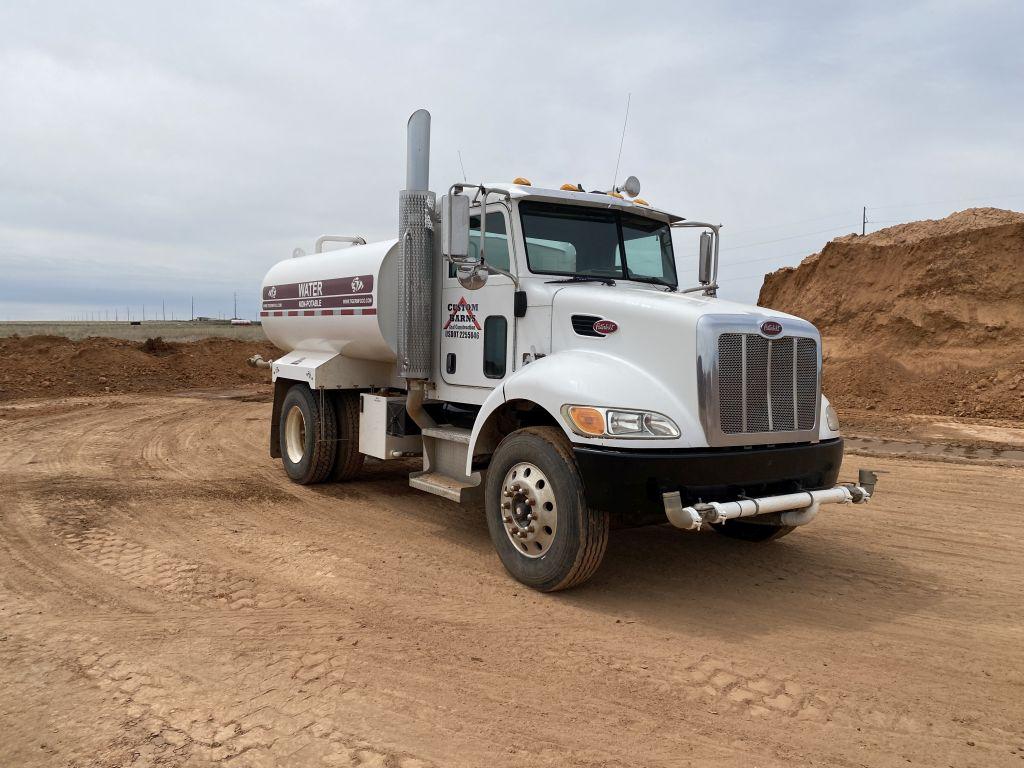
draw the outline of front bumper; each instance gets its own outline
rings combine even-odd
[[[830,488],[836,483],[843,456],[843,440],[839,438],[817,443],[741,448],[713,448],[671,451],[636,449],[611,449],[574,445],[574,453],[583,481],[588,505],[598,509],[665,521],[664,493],[678,492],[683,506],[712,501],[722,502],[747,497],[759,497]]]

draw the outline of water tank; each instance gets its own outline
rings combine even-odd
[[[265,333],[274,344],[286,352],[297,350],[337,352],[351,358],[391,362],[396,359],[397,339],[398,262],[400,250],[396,239],[350,247],[281,261],[270,269],[263,280],[260,315]]]

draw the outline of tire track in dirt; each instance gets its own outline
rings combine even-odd
[[[260,679],[244,698],[211,697],[211,690],[200,681],[149,660],[143,661],[113,649],[101,637],[56,632],[42,644],[7,635],[0,657],[8,668],[26,670],[11,684],[26,692],[38,687],[30,670],[61,670],[73,677],[79,690],[75,698],[102,702],[103,717],[96,746],[104,757],[113,761],[123,756],[133,763],[141,757],[153,764],[207,764],[282,765],[285,761],[300,759],[302,764],[426,768],[432,764],[403,752],[384,748],[334,727],[328,718],[331,707],[322,704],[345,694],[344,668],[334,656],[294,651],[277,654],[261,671]],[[83,724],[67,718],[59,723],[79,731]],[[293,696],[270,698],[274,692],[291,687]],[[89,649],[71,657],[65,652],[71,648]],[[309,702],[314,698],[322,702],[319,708]],[[81,691],[83,684],[93,691]]]
[[[1015,599],[1024,583],[1017,567],[1022,522],[999,514],[999,502],[1024,473],[988,475],[978,466],[936,473],[934,466],[890,463],[902,476],[883,479],[890,492],[863,514],[830,516],[770,550],[654,530],[618,533],[604,568],[589,588],[553,598],[527,592],[500,573],[479,514],[408,490],[401,467],[368,466],[368,476],[346,486],[293,487],[266,454],[266,403],[151,396],[134,400],[125,419],[111,420],[104,404],[7,422],[0,438],[0,461],[16,483],[8,509],[0,511],[0,567],[0,602],[0,632],[15,644],[0,643],[0,684],[25,667],[40,669],[38,682],[20,676],[12,689],[22,698],[64,686],[78,705],[101,711],[101,738],[69,724],[75,742],[99,744],[102,755],[172,763],[421,765],[426,756],[445,765],[605,765],[610,763],[772,765],[809,763],[893,765],[933,758],[998,765],[1016,748],[1015,710],[989,711],[985,705],[1024,684],[1019,668],[989,679],[1022,639],[1013,622]],[[964,516],[996,510],[996,524],[957,532],[956,545],[924,515],[933,501],[957,495]],[[524,709],[545,723],[544,733],[521,734],[512,713]],[[959,702],[942,699],[950,680],[960,680]],[[40,423],[60,439],[32,444]],[[26,718],[16,731],[20,743],[30,738]],[[54,755],[88,754],[59,744]],[[886,516],[897,514],[901,525],[885,528]],[[0,724],[17,714],[0,707]]]

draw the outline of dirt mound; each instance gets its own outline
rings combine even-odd
[[[816,324],[825,338],[825,389],[840,405],[921,413],[1008,418],[1024,418],[1024,213],[988,208],[961,211],[941,220],[915,222],[891,227],[866,236],[849,235],[835,239],[795,268],[785,268],[766,276],[758,303],[801,316]]]
[[[155,338],[149,338],[141,344],[141,349],[148,354],[160,356],[175,353],[175,348],[158,336]]]
[[[221,338],[210,338],[195,342],[165,342],[159,337],[142,342],[96,337],[75,341],[59,336],[12,337],[0,339],[0,401],[39,396],[47,397],[109,393],[168,391],[197,388],[231,388],[270,381],[268,370],[249,367],[247,358],[258,353],[269,360],[281,353],[268,342],[252,342]]]

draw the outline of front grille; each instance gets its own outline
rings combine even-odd
[[[817,342],[814,338],[796,337],[765,338],[757,333],[721,333],[718,338],[718,384],[719,426],[723,434],[764,433],[812,430],[815,426],[819,384]]]

